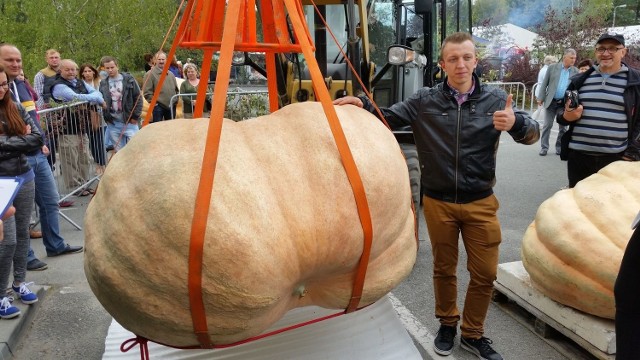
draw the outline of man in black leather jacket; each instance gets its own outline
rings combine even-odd
[[[471,278],[462,315],[461,344],[463,348],[485,359],[498,360],[503,359],[491,346],[492,342],[484,336],[484,324],[496,276],[501,235],[497,212],[499,205],[492,191],[495,181],[496,155],[501,134],[505,130],[517,143],[534,144],[540,136],[538,124],[525,112],[512,107],[512,97],[500,89],[483,85],[474,73],[477,63],[476,50],[469,33],[456,33],[447,37],[443,43],[440,64],[447,75],[444,82],[432,88],[422,88],[406,100],[381,111],[392,128],[408,125],[412,127],[421,163],[424,212],[433,253],[434,265],[435,314],[442,324],[434,341],[434,350],[441,355],[449,355],[452,351],[458,323],[461,317],[457,305],[457,286],[456,271],[458,255],[458,239],[461,232],[468,258],[468,266]],[[337,105],[351,104],[363,107],[375,114],[371,102],[365,97],[346,97],[333,101]]]

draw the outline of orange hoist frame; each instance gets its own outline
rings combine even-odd
[[[258,0],[261,9],[264,43],[257,42],[256,16],[255,12],[256,0],[222,0],[206,1],[188,0],[175,38],[168,55],[169,59],[173,58],[178,47],[202,49],[204,53],[202,69],[210,69],[214,52],[220,52],[217,76],[214,89],[213,104],[210,117],[191,231],[188,270],[188,285],[190,306],[194,330],[201,348],[214,348],[208,334],[208,329],[202,293],[202,275],[203,249],[207,220],[212,193],[218,152],[231,67],[233,51],[266,53],[270,110],[275,111],[278,107],[276,76],[275,53],[303,53],[309,68],[315,92],[321,102],[353,192],[364,236],[362,253],[354,280],[352,295],[345,313],[357,310],[362,295],[371,248],[373,233],[371,216],[363,183],[336,113],[314,54],[314,49],[304,17],[300,0]],[[202,117],[207,82],[199,82],[193,118]],[[167,61],[148,109],[154,108],[169,67]],[[289,38],[287,20],[293,28],[294,42]],[[152,114],[151,109],[144,120],[143,126],[148,124]]]

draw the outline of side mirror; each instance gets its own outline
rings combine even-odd
[[[233,66],[237,66],[246,65],[246,59],[247,57],[245,53],[241,51],[234,51],[233,53],[232,60],[232,64]]]
[[[425,56],[415,51],[409,47],[400,45],[393,45],[388,48],[387,55],[387,60],[390,65],[394,65],[399,66],[411,63],[415,64],[417,67],[422,68],[427,65],[427,60]]]
[[[416,55],[415,51],[410,48],[406,46],[400,45],[393,45],[388,48],[387,53],[387,60],[389,64],[394,65],[401,66],[399,65],[404,65],[411,62],[415,59]]]

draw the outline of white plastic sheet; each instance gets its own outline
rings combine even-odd
[[[351,360],[356,359],[379,360],[393,359],[418,360],[421,356],[404,327],[388,298],[385,297],[374,304],[358,311],[292,330],[245,344],[229,348],[210,350],[181,350],[163,346],[149,342],[150,359],[186,359],[263,360],[303,359],[308,360]],[[120,345],[125,341],[135,336],[124,328],[114,320],[109,329],[105,344],[103,359],[140,359],[140,351],[138,346],[125,353],[120,352]],[[339,311],[313,307],[306,307],[291,310],[267,332],[335,313]]]
[[[531,115],[532,119],[536,120],[538,123],[543,124],[545,119],[545,109],[542,107],[538,107]]]

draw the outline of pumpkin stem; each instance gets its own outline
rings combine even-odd
[[[304,285],[300,285],[295,289],[294,294],[298,295],[301,298],[305,297],[307,293],[307,292]]]

